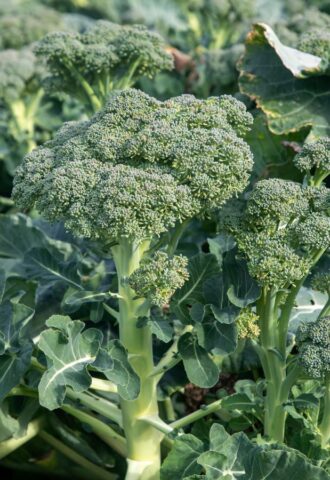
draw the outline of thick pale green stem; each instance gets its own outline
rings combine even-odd
[[[328,374],[326,378],[325,387],[324,406],[322,420],[320,424],[319,428],[321,435],[322,440],[321,443],[322,448],[326,448],[330,441],[330,374]]]
[[[127,442],[128,466],[126,480],[159,480],[160,458],[160,443],[163,435],[149,423],[142,419],[148,417],[158,417],[157,389],[157,379],[150,376],[154,367],[152,345],[152,335],[148,326],[137,328],[138,317],[147,314],[144,310],[144,300],[135,298],[135,294],[128,284],[128,278],[139,266],[144,253],[149,247],[150,243],[146,241],[138,244],[122,239],[119,244],[112,248],[113,255],[117,271],[119,286],[119,325],[120,339],[128,352],[130,363],[141,379],[141,389],[138,398],[132,401],[121,399],[121,404],[124,430]]]
[[[37,419],[31,422],[30,422],[28,426],[25,434],[18,438],[11,438],[7,440],[0,443],[0,459],[5,457],[29,441],[37,435],[40,431],[43,423],[42,419]]]

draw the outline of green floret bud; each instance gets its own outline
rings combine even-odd
[[[296,217],[304,214],[304,212],[308,212],[309,206],[308,198],[300,184],[292,181],[273,178],[272,179],[262,180],[257,183],[254,188],[248,201],[246,212],[247,217],[255,226],[266,227],[273,224],[276,228],[282,224],[286,224]]]
[[[20,99],[27,89],[33,89],[33,84],[36,76],[39,72],[34,54],[29,49],[19,50],[8,49],[0,52],[0,101],[4,101],[6,103],[14,102],[16,100]]]
[[[313,378],[321,378],[330,373],[330,316],[328,316],[319,318],[316,322],[305,323],[301,324],[297,332],[296,339],[299,351],[299,360],[300,364],[306,373]]]
[[[295,242],[308,250],[318,249],[327,249],[330,245],[330,217],[327,216],[321,213],[310,213],[307,217],[292,228],[293,237]]]
[[[38,42],[35,50],[37,55],[45,59],[50,72],[45,81],[45,88],[52,93],[67,93],[77,97],[81,100],[92,103],[95,111],[104,103],[110,91],[116,88],[125,88],[131,86],[142,76],[153,77],[158,71],[173,69],[173,60],[171,55],[166,51],[165,44],[161,37],[156,33],[148,31],[145,27],[140,25],[124,26],[100,20],[84,33],[61,32],[51,33]]]
[[[320,187],[309,187],[306,189],[306,193],[309,199],[312,211],[321,212],[330,216],[330,189],[323,185],[318,186]]]
[[[170,258],[165,252],[158,251],[152,258],[148,257],[134,273],[130,276],[129,281],[130,286],[136,293],[138,297],[148,298],[153,305],[161,307],[168,304],[175,291],[183,286],[189,275],[187,268],[188,263],[188,259],[181,255]]]
[[[137,90],[129,89],[114,94],[104,108],[92,117],[90,121],[66,123],[57,133],[55,138],[26,156],[24,162],[17,170],[13,195],[20,208],[29,209],[35,204],[38,210],[50,221],[63,221],[68,229],[74,234],[108,242],[123,236],[140,240],[158,235],[179,223],[198,215],[203,215],[210,209],[220,206],[229,198],[245,189],[252,166],[252,156],[248,146],[239,136],[239,126],[232,126],[230,111],[236,103],[221,99],[197,100],[189,95],[161,102]],[[251,117],[246,113],[246,125]],[[230,112],[225,111],[229,104]],[[242,116],[239,125],[243,122]]]
[[[257,339],[260,334],[260,328],[258,324],[259,316],[257,315],[248,308],[243,308],[236,319],[236,323],[238,334],[238,339]]]
[[[320,273],[317,273],[312,279],[312,288],[322,293],[326,293],[330,295],[330,273],[324,272]]]
[[[294,161],[295,165],[299,170],[308,172],[314,168],[326,173],[326,172],[330,172],[330,137],[325,137],[320,139],[315,142],[305,144],[300,152],[295,156]]]
[[[298,254],[288,243],[284,233],[280,232],[276,235],[270,238],[266,232],[261,234],[249,233],[241,237],[239,244],[241,249],[245,252],[248,260],[248,266],[251,276],[257,280],[260,285],[265,286],[274,286],[281,288],[302,278],[308,273],[310,266],[308,260]]]

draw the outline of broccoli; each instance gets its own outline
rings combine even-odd
[[[177,236],[177,228],[193,217],[204,215],[244,189],[248,181],[253,162],[250,149],[242,138],[251,126],[252,117],[241,103],[229,96],[199,100],[189,94],[161,102],[134,88],[114,92],[107,104],[88,121],[64,124],[53,140],[29,153],[17,171],[13,194],[18,206],[24,209],[36,205],[39,212],[51,221],[63,221],[67,229],[76,235],[98,240],[104,249],[111,250],[118,274],[118,296],[119,312],[115,313],[119,323],[119,336],[129,355],[131,364],[140,377],[141,391],[137,400],[122,400],[123,423],[127,439],[128,458],[135,460],[142,472],[146,465],[157,471],[159,464],[160,437],[155,429],[147,423],[138,421],[142,411],[145,417],[158,416],[156,388],[159,377],[153,375],[152,333],[148,324],[138,325],[138,318],[150,316],[150,303],[162,305],[187,278],[185,257],[175,256],[172,248],[169,256],[166,249]],[[163,250],[157,249],[158,237],[163,233],[169,243],[161,242]],[[145,440],[142,452],[138,447],[142,435]]]
[[[259,317],[253,312],[248,308],[243,308],[240,312],[235,321],[237,326],[238,336],[239,339],[244,339],[248,338],[253,339],[257,339],[260,334],[260,328],[258,324]]]
[[[295,159],[296,166],[308,174],[303,184],[287,180],[272,178],[257,182],[244,203],[231,200],[222,210],[221,226],[236,237],[238,249],[247,262],[249,273],[261,287],[261,295],[256,304],[256,314],[259,319],[260,335],[258,339],[253,341],[263,367],[267,383],[267,389],[265,403],[265,434],[274,440],[282,442],[284,438],[286,415],[283,405],[287,402],[291,387],[299,376],[299,364],[289,369],[292,344],[288,346],[288,331],[290,318],[298,292],[303,285],[310,271],[330,246],[330,229],[329,190],[322,182],[329,174],[329,139],[325,138],[305,145]],[[322,276],[317,280],[318,288],[327,289],[328,276]],[[328,299],[321,312],[322,316],[329,314],[330,304]],[[310,358],[316,362],[321,361],[314,348]],[[305,347],[310,350],[310,346]]]
[[[299,363],[307,375],[314,379],[321,379],[324,381],[325,389],[323,415],[319,427],[319,431],[321,439],[321,446],[325,449],[330,440],[330,316],[324,316],[320,315],[318,319],[314,322],[304,323],[300,325],[297,332],[296,339],[299,351]]]
[[[330,137],[324,137],[312,143],[305,144],[300,152],[295,156],[294,161],[295,166],[301,171],[307,174],[309,179],[312,174],[312,185],[319,186],[330,173]]]
[[[188,278],[187,259],[181,255],[177,255],[171,258],[165,252],[159,251],[151,258],[146,258],[141,265],[129,278],[129,284],[139,297],[144,297],[150,299],[151,304],[161,307],[169,303],[170,299],[176,290],[182,286]]]
[[[106,100],[110,91],[116,89],[123,89],[133,86],[141,76],[153,77],[156,73],[162,70],[170,70],[173,66],[172,56],[167,52],[163,40],[158,34],[149,31],[142,25],[128,26],[123,26],[105,21],[98,21],[84,33],[61,32],[51,33],[37,43],[35,50],[37,56],[45,60],[50,73],[45,80],[45,89],[52,93],[64,92],[78,98],[93,112],[99,110]]]
[[[9,49],[20,49],[40,39],[49,32],[64,28],[63,18],[61,14],[54,10],[41,5],[34,4],[30,4],[25,7],[13,8],[8,7],[0,17],[0,50]]]
[[[7,128],[4,136],[9,144],[13,144],[13,154],[9,160],[16,159],[15,163],[8,163],[8,171],[13,174],[16,165],[24,154],[32,150],[35,146],[34,134],[36,118],[40,104],[43,95],[43,91],[40,85],[40,77],[42,74],[42,69],[38,64],[34,55],[29,48],[21,50],[8,49],[0,52],[0,105],[6,113],[7,119]]]
[[[232,97],[214,97],[203,101],[187,95],[161,102],[137,90],[130,89],[115,93],[110,101],[90,121],[64,124],[52,141],[28,154],[23,165],[19,168],[15,179],[14,196],[20,208],[27,209],[35,203],[39,211],[51,221],[63,220],[67,228],[75,234],[109,243],[121,237],[134,237],[139,240],[159,235],[180,222],[217,207],[246,187],[252,166],[252,156],[249,148],[240,135],[245,133],[251,124],[252,118],[243,105]]]

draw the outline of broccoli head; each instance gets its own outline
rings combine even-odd
[[[305,372],[311,377],[317,379],[322,378],[330,373],[330,316],[326,316],[320,318],[314,322],[306,323],[301,324],[297,332],[296,339],[299,351],[299,362]]]
[[[230,207],[235,201],[231,200],[221,211],[220,225],[236,237],[240,249],[246,257],[250,274],[263,286],[274,286],[281,288],[291,285],[306,276],[313,263],[313,259],[316,258],[330,246],[330,219],[326,206],[329,199],[329,190],[325,187],[305,186],[295,182],[279,179],[268,179],[257,182],[248,199],[244,209],[242,201],[234,216]]]
[[[113,94],[104,108],[93,116],[90,121],[65,124],[53,139],[26,156],[23,164],[17,171],[13,195],[19,207],[27,209],[35,203],[39,211],[51,221],[63,220],[67,228],[75,234],[108,242],[121,236],[139,239],[150,238],[167,230],[176,224],[197,215],[202,215],[224,203],[227,199],[242,191],[247,184],[253,163],[250,148],[240,136],[250,127],[252,118],[243,105],[232,97],[225,96],[199,100],[189,94],[161,102],[138,90],[128,89]]]
[[[187,268],[188,259],[181,255],[177,255],[170,258],[165,252],[159,251],[152,257],[147,257],[141,265],[129,278],[129,283],[131,287],[136,293],[138,297],[148,298],[152,304],[161,307],[167,304],[177,289],[181,288],[189,276]]]
[[[312,279],[312,288],[322,293],[328,294],[330,297],[330,272],[322,272],[315,274]]]
[[[7,49],[19,49],[32,43],[38,40],[51,31],[63,28],[63,20],[61,14],[54,10],[40,5],[29,4],[25,7],[8,8],[0,17],[0,50]]]
[[[330,137],[325,137],[321,138],[315,142],[305,144],[300,152],[295,156],[294,161],[295,166],[300,170],[308,173],[312,170],[316,170],[313,175],[317,180],[321,181],[325,179],[330,173]]]
[[[313,31],[305,32],[299,39],[297,47],[300,50],[317,56],[321,58],[325,61],[327,66],[328,66],[330,59],[330,32],[327,30],[317,30]]]
[[[100,20],[84,33],[62,32],[51,33],[38,42],[35,50],[37,55],[46,60],[50,74],[45,81],[45,86],[51,93],[58,93],[63,92],[79,98],[95,111],[101,107],[107,97],[110,90],[129,87],[133,85],[142,76],[152,77],[159,71],[173,69],[173,60],[171,55],[167,53],[163,40],[157,33],[149,31],[142,25],[124,26]]]

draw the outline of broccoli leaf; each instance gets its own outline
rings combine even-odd
[[[54,315],[47,320],[46,325],[50,328],[42,332],[38,346],[43,351],[47,358],[48,367],[43,375],[39,384],[39,394],[40,404],[50,410],[52,410],[60,406],[64,400],[67,386],[78,392],[88,389],[91,383],[91,377],[87,370],[87,366],[95,361],[97,355],[99,350],[102,337],[102,333],[98,330],[91,328],[82,332],[84,327],[84,323],[78,320],[73,321],[68,317],[58,315]]]
[[[317,137],[329,134],[330,108],[330,96],[329,79],[323,72],[322,60],[318,57],[287,47],[281,43],[270,27],[264,24],[257,24],[247,38],[246,51],[240,63],[241,74],[240,79],[240,88],[242,92],[250,96],[267,115],[270,130],[277,134],[281,134],[300,130],[304,127],[312,127],[311,136]]]

